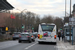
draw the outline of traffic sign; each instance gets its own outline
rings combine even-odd
[[[69,22],[75,22],[75,17],[71,17],[70,19],[69,17]]]
[[[75,25],[75,22],[69,22],[69,25]]]
[[[73,25],[71,26],[75,25],[75,17],[71,17],[70,19],[69,17],[69,25]]]
[[[62,30],[61,28],[60,30]]]
[[[22,28],[24,28],[24,25],[22,25]]]
[[[34,29],[33,27],[32,29]]]
[[[8,27],[6,27],[6,31],[8,31]]]

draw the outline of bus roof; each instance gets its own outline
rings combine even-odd
[[[46,25],[44,24],[49,25],[56,25],[53,23],[41,23],[42,25]]]

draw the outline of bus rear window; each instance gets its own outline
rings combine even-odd
[[[54,25],[41,25],[42,29],[42,31],[48,31],[52,32],[54,27]]]

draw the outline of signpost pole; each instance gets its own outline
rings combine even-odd
[[[72,46],[73,44],[73,26],[72,28]]]
[[[73,45],[73,26],[75,25],[75,17],[69,18],[69,25],[72,26],[72,31],[70,30],[72,34],[72,37],[71,37],[71,34],[70,34],[70,39],[71,41],[70,42],[72,41],[72,45]],[[72,40],[71,39],[72,38]]]
[[[73,25],[72,26],[72,46],[73,44]],[[71,23],[73,24],[73,22]]]

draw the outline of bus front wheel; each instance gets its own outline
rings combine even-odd
[[[38,44],[41,44],[41,42],[38,42]]]

